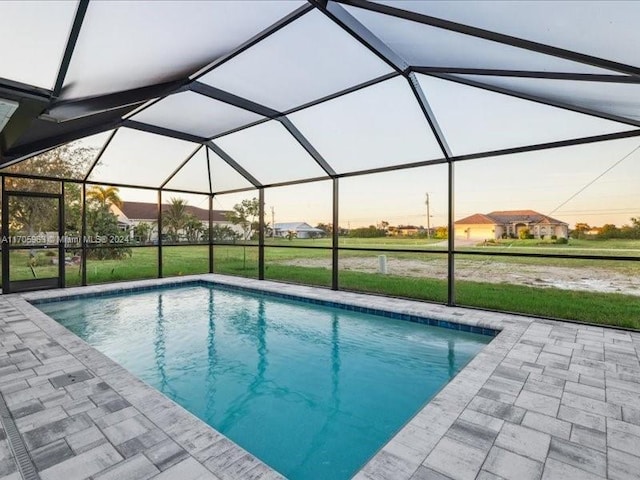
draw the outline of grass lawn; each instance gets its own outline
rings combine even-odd
[[[619,256],[635,256],[640,257],[640,240],[614,239],[597,240],[573,239],[569,239],[568,244],[556,244],[552,241],[533,239],[506,239],[499,240],[494,244],[490,243],[484,244],[480,241],[477,245],[455,247],[461,251],[467,250],[478,251],[532,253],[586,255]]]
[[[446,249],[446,241],[441,239],[411,238],[386,237],[372,238],[361,238],[339,237],[339,246],[346,248],[371,248],[394,249]],[[279,238],[265,238],[265,245],[280,246],[316,246],[331,247],[332,239],[328,237],[327,238],[311,239],[294,239],[290,240]]]
[[[621,326],[640,329],[640,297],[615,293],[599,293],[504,283],[458,280],[456,284],[456,302],[462,306],[472,306],[511,312]],[[265,248],[265,277],[270,280],[278,280],[326,287],[331,285],[331,250],[296,248]],[[447,285],[444,279],[381,274],[342,269],[339,273],[339,284],[343,289],[439,302],[446,302]],[[157,277],[157,248],[132,248],[131,256],[118,260],[87,260],[87,279],[89,284]],[[640,275],[640,262],[627,262],[560,259],[555,260],[517,257],[465,256],[460,254],[459,259],[476,261],[490,270],[492,262],[510,263],[514,265],[551,265],[575,269],[591,267]],[[208,246],[164,246],[163,251],[163,276],[183,275],[208,272]],[[215,246],[214,266],[216,273],[258,278],[258,248],[254,246],[241,247]],[[25,258],[19,258],[18,252],[12,252],[12,280],[33,278],[28,261],[28,254],[20,252]],[[596,241],[586,240],[569,246],[589,248],[596,244],[603,248],[628,250],[640,246],[640,242],[626,241]],[[390,253],[388,259],[437,260],[445,261],[446,256],[435,253]],[[327,239],[307,240],[274,240],[274,245],[300,246],[305,245],[329,246]],[[361,258],[373,264],[377,261],[378,252],[340,251],[340,258]],[[66,268],[66,283],[70,285],[80,285],[80,269],[74,265]],[[399,239],[345,239],[363,241],[357,245],[372,246],[375,241],[390,248]],[[43,258],[37,274],[54,274],[58,266],[47,264],[47,258]],[[422,246],[426,248],[435,241],[425,240]],[[404,248],[417,248],[407,243]],[[285,265],[286,260],[293,264]]]

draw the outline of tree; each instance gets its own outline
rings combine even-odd
[[[330,223],[327,224],[323,223],[318,223],[315,228],[319,229],[323,231],[325,235],[329,236],[332,235],[333,231],[333,225]]]
[[[119,228],[117,217],[111,211],[108,205],[102,205],[97,203],[87,208],[86,214],[87,222],[87,233],[89,238],[94,240],[95,244],[94,247],[105,247],[111,244],[115,244],[120,248],[90,248],[88,251],[88,258],[100,260],[113,259],[121,259],[131,255],[131,249],[123,246],[119,239],[124,236],[123,231]]]
[[[215,224],[212,228],[212,241],[231,241],[237,239],[237,234],[232,228],[227,225],[221,225]]]
[[[187,213],[187,218],[184,225],[184,229],[186,238],[189,243],[197,243],[200,239],[205,230],[202,222],[197,218],[193,215]]]
[[[87,191],[86,213],[87,225],[87,234],[96,244],[92,246],[105,246],[105,244],[113,244],[122,245],[121,239],[125,236],[123,231],[118,224],[118,218],[111,210],[111,206],[122,207],[123,203],[119,195],[119,189],[116,187],[91,186]],[[115,259],[121,259],[131,255],[131,248],[99,248],[97,249],[89,249],[88,254],[88,258],[100,260]]]
[[[257,229],[259,212],[259,200],[255,197],[250,200],[245,198],[241,203],[234,205],[233,210],[226,214],[226,217],[231,223],[240,227],[242,231],[242,240],[248,240],[252,238]]]
[[[46,177],[71,179],[83,177],[86,169],[93,159],[97,150],[89,148],[81,148],[64,145],[8,167],[4,171],[9,174],[13,173],[34,175]],[[49,204],[38,198],[28,197],[13,197],[10,206],[11,227],[14,231],[19,230],[30,234],[39,233],[35,231],[44,228],[51,231],[57,230],[57,217],[52,210]],[[58,182],[48,181],[28,178],[6,177],[6,190],[56,193],[60,191]],[[75,210],[66,209],[66,216],[67,230],[80,231],[80,201],[68,203],[75,203]],[[65,187],[65,197],[70,199],[79,197],[80,185],[73,183],[67,183]]]
[[[587,233],[592,227],[588,225],[589,224],[582,222],[578,222],[580,223],[576,223],[574,228],[571,234],[572,237],[578,239],[584,238],[587,234]]]
[[[620,230],[613,224],[606,224],[601,227],[597,236],[599,238],[605,239],[616,238],[620,238]]]
[[[436,227],[435,231],[435,235],[434,235],[436,239],[447,239],[448,237],[448,227],[444,226],[439,226],[441,227]]]
[[[145,222],[141,222],[134,227],[134,234],[138,239],[140,243],[149,243],[151,234],[152,233],[153,225],[149,223]]]
[[[92,186],[87,191],[87,199],[100,205],[109,207],[112,205],[121,208],[123,203],[119,195],[119,189],[116,187],[110,187]]]
[[[640,218],[633,217],[629,220],[631,220],[631,226],[628,227],[628,238],[636,239],[640,239]]]
[[[378,229],[383,230],[387,230],[389,226],[389,222],[384,220],[382,220],[377,226]]]
[[[185,227],[189,219],[187,209],[187,201],[177,198],[171,198],[169,206],[162,214],[163,221],[163,225],[171,242],[178,242],[180,233]]]

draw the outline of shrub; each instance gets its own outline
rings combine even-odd
[[[556,244],[568,244],[568,239],[564,237],[561,237],[556,239]]]
[[[551,235],[551,240],[556,240],[558,239],[557,235]]]

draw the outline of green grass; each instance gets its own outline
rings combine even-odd
[[[446,302],[447,298],[447,281],[429,278],[420,278],[404,277],[392,275],[385,275],[348,271],[341,271],[339,274],[339,286],[344,289],[368,293],[372,293],[417,299],[442,303]]]
[[[470,306],[510,312],[536,315],[546,317],[574,320],[590,323],[604,324],[636,329],[640,329],[640,297],[615,293],[602,293],[564,290],[553,288],[539,288],[508,284],[496,284],[462,281],[457,281],[456,286],[456,304],[463,306]]]
[[[339,246],[347,248],[373,248],[396,249],[437,249],[446,248],[441,239],[411,238],[386,237],[372,238],[361,238],[339,237]],[[311,239],[294,239],[290,240],[278,238],[265,238],[265,245],[269,245],[276,246],[280,245],[289,246],[318,246],[331,247],[332,243],[332,239],[328,237],[327,238]]]
[[[153,247],[146,248],[131,248],[131,255],[122,259],[112,260],[97,260],[87,259],[87,284],[95,284],[126,280],[156,278],[157,276],[157,248]]]
[[[182,246],[172,247],[163,247],[163,276],[179,276],[187,274],[209,273],[209,247],[205,245],[203,246],[195,246],[186,248]]]
[[[496,243],[488,243],[478,242],[478,244],[470,246],[463,246],[455,247],[459,250],[507,252],[582,255],[621,256],[636,256],[640,257],[640,240],[614,239],[598,240],[572,239],[566,244],[556,244],[550,240],[528,239],[505,239],[501,240],[497,240]]]
[[[640,297],[615,293],[596,293],[500,283],[490,283],[460,280],[456,282],[456,300],[459,305],[478,307],[496,310],[597,323],[640,329]],[[265,278],[270,279],[326,287],[331,285],[331,254],[330,250],[295,248],[265,248]],[[389,275],[348,270],[340,270],[339,275],[340,288],[356,291],[439,302],[446,302],[447,284],[442,279]],[[87,260],[88,284],[157,277],[157,248],[132,248],[132,256],[118,260]],[[492,262],[512,264],[516,269],[518,265],[550,265],[578,269],[588,267],[640,275],[640,262],[593,261],[584,259],[548,259],[460,255],[458,258],[474,268],[475,261],[483,271],[490,272]],[[208,246],[177,246],[163,248],[163,276],[183,275],[208,272]],[[216,273],[258,278],[258,248],[254,246],[242,247],[216,246],[214,258]],[[27,252],[12,252],[12,279],[33,278],[28,262]],[[445,260],[445,255],[388,252],[389,259]],[[78,266],[66,266],[66,285],[80,285],[80,271]],[[341,251],[340,258],[367,257],[376,263],[378,252]],[[639,243],[630,241],[603,241],[610,248],[628,249]],[[286,245],[320,245],[323,239],[312,241],[306,240],[280,241]],[[58,266],[45,264],[47,259],[43,257],[41,268],[54,271]],[[282,265],[286,260],[295,260],[298,265]],[[317,263],[305,265],[307,259]],[[586,246],[592,245],[592,241],[586,240]],[[320,259],[323,266],[316,266]],[[381,240],[377,239],[353,239],[358,240]]]

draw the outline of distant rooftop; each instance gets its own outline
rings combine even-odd
[[[562,221],[540,213],[533,210],[510,210],[508,211],[494,211],[487,214],[478,213],[456,221],[455,224],[469,224],[473,225],[486,224],[499,224],[522,223],[551,224],[567,224]]]
[[[133,220],[138,220],[153,221],[157,220],[157,203],[137,202],[125,201],[122,205],[121,210],[128,219]],[[208,209],[187,205],[185,209],[187,213],[192,215],[204,222],[209,222],[209,216]],[[229,211],[221,210],[213,210],[213,216],[212,217],[214,222],[220,222],[227,221],[226,215]],[[170,204],[162,204],[162,211],[164,212],[170,208]]]

